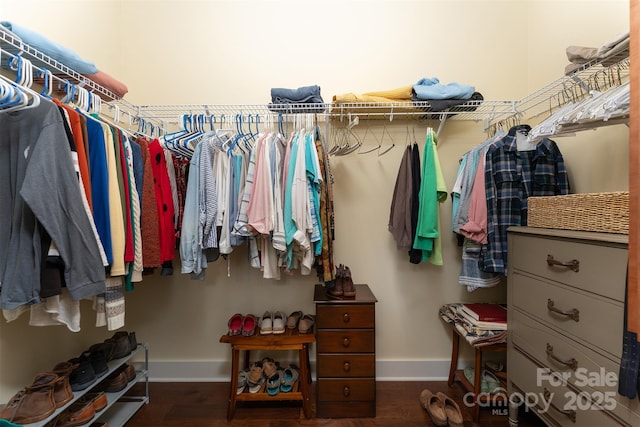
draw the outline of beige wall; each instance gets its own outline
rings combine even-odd
[[[599,46],[613,36],[628,29],[628,1],[292,1],[69,1],[0,0],[0,18],[26,25],[71,48],[130,86],[126,99],[135,104],[217,104],[268,103],[271,87],[296,87],[318,83],[327,102],[333,94],[389,89],[413,83],[423,77],[438,77],[441,81],[473,84],[488,99],[518,99],[561,76],[566,63],[565,48],[569,45]],[[388,126],[396,147],[382,158],[372,154],[334,157],[336,221],[336,262],[349,265],[357,282],[368,283],[377,297],[377,346],[379,378],[441,378],[447,374],[451,335],[436,314],[442,304],[454,301],[506,301],[505,286],[469,293],[457,283],[461,254],[450,232],[451,200],[441,206],[444,266],[411,265],[403,252],[397,250],[387,227],[389,205],[407,131],[406,124],[396,120]],[[139,340],[149,342],[153,378],[200,380],[228,378],[229,349],[217,341],[226,331],[227,320],[234,312],[261,314],[265,309],[314,312],[312,297],[314,277],[285,277],[279,282],[263,280],[258,272],[247,267],[245,248],[239,248],[230,256],[228,277],[225,261],[212,264],[204,281],[192,281],[177,272],[172,277],[148,276],[127,297],[126,329],[136,331]],[[83,302],[82,332],[74,334],[62,327],[30,328],[26,315],[12,323],[0,322],[0,402],[8,399],[36,373],[74,356],[94,342],[107,338],[113,333],[95,327],[89,302]],[[624,125],[557,139],[565,158],[575,192],[626,190],[628,133]],[[439,153],[447,185],[452,188],[460,156],[486,138],[480,122],[448,122],[440,137]],[[411,130],[422,143],[427,124],[411,122]],[[362,136],[366,130],[380,135],[381,127],[362,123],[358,130]],[[375,147],[375,141],[367,137],[365,145]]]

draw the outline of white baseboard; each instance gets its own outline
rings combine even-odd
[[[149,380],[153,382],[228,382],[231,366],[231,361],[149,361]],[[376,381],[447,381],[449,369],[449,360],[377,360],[376,365]],[[311,364],[312,374],[315,378],[315,363],[312,359]],[[467,363],[461,359],[460,365],[472,365],[471,360]],[[136,367],[141,367],[139,361]]]

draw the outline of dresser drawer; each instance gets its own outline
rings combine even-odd
[[[339,401],[346,402],[370,400],[375,400],[375,379],[358,379],[348,378],[325,379],[323,378],[317,382],[318,401]]]
[[[367,305],[321,305],[316,308],[316,328],[319,329],[358,328],[375,328],[375,307],[371,304]]]
[[[509,268],[520,270],[579,288],[620,301],[624,301],[624,285],[626,277],[627,259],[627,247],[607,246],[600,244],[586,244],[580,241],[546,238],[524,235],[517,235],[510,241],[509,252]],[[565,263],[574,260],[579,262],[578,272],[573,271],[569,268],[555,265],[549,266],[547,259],[549,255],[556,261]]]
[[[509,297],[512,305],[568,335],[579,339],[587,346],[594,346],[618,358],[621,356],[621,350],[623,326],[623,304],[618,302],[594,295],[576,291],[568,287],[513,271],[510,275]],[[568,312],[572,310],[577,310],[577,321],[567,316],[559,314],[553,310]]]
[[[510,314],[510,336],[511,343],[546,367],[564,376],[568,382],[576,387],[587,390],[594,395],[601,393],[610,402],[609,410],[632,425],[640,425],[640,402],[636,399],[629,399],[617,393],[618,387],[619,360],[612,360],[583,346],[556,332],[514,309]],[[576,370],[554,359],[553,356],[568,362],[572,358],[576,360]],[[547,344],[552,345],[551,356],[547,354]],[[615,400],[615,404],[611,403],[611,399]]]
[[[317,330],[316,337],[316,349],[317,353],[375,353],[375,330]]]
[[[525,396],[530,406],[544,419],[551,420],[551,424],[563,426],[597,427],[625,425],[593,403],[599,399],[604,406],[607,402],[600,399],[599,394],[592,394],[587,391],[579,391],[560,384],[560,381],[547,380],[538,373],[544,369],[519,351],[514,349],[510,351],[508,360],[509,370],[509,381],[518,389],[523,391],[513,390],[521,396]],[[514,395],[509,397],[514,400]]]
[[[317,377],[375,377],[375,355],[371,354],[324,354],[316,361],[317,369]]]

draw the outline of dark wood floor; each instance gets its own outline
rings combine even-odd
[[[478,423],[473,422],[472,410],[462,404],[464,392],[462,387],[456,383],[450,387],[444,382],[377,382],[377,418],[326,419],[315,418],[315,386],[311,385],[311,396],[313,417],[305,420],[300,402],[238,402],[233,420],[227,422],[226,418],[229,387],[229,383],[150,383],[150,402],[138,411],[125,427],[211,427],[220,426],[277,427],[309,426],[326,427],[398,427],[429,426],[433,425],[429,416],[419,403],[419,396],[422,389],[429,388],[432,392],[442,391],[457,401],[463,411],[465,427],[477,426],[486,427],[508,427],[508,415],[492,414],[490,408],[481,409]],[[519,426],[524,427],[538,427],[544,425],[538,418],[531,414],[521,416]],[[130,391],[134,394],[144,393],[142,385],[138,384]]]

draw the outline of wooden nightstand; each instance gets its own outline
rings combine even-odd
[[[367,284],[356,284],[356,298],[340,300],[327,298],[323,285],[315,285],[314,300],[316,307],[316,354],[317,376],[317,407],[316,414],[318,418],[375,417],[376,413],[375,328],[375,305],[377,301]]]

